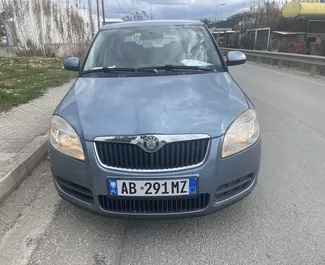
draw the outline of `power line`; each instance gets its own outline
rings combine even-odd
[[[121,10],[125,15],[126,16],[128,16],[124,10],[121,6],[119,2],[117,1],[119,0],[116,0],[116,2]]]

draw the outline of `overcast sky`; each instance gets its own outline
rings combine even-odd
[[[153,15],[154,19],[192,19],[199,18],[197,19],[205,18],[214,19],[216,6],[220,4],[226,3],[226,5],[218,7],[217,20],[224,19],[231,15],[244,10],[253,4],[253,0],[150,0],[134,0],[136,9],[137,11],[145,10],[150,17],[150,2],[152,3]],[[104,0],[105,2],[106,15],[110,18],[120,18],[126,15],[130,15],[132,8],[132,0]],[[87,0],[80,1],[87,6]],[[96,0],[92,0],[95,7]],[[121,8],[119,7],[118,3],[120,4]],[[96,12],[95,8],[93,12]],[[101,0],[99,0],[100,4]]]

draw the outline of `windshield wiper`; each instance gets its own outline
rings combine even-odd
[[[81,75],[92,73],[103,72],[101,73],[106,73],[123,72],[146,72],[157,73],[157,70],[148,68],[149,69],[133,68],[128,68],[122,67],[118,68],[114,67],[110,67],[104,66],[106,67],[99,67],[88,70],[81,72]]]
[[[147,70],[154,69],[158,71],[159,70],[171,71],[178,70],[187,70],[204,71],[216,71],[216,66],[212,65],[207,67],[194,66],[178,65],[165,65],[163,66],[156,66],[148,67],[138,68],[138,70]]]
[[[161,70],[166,71],[189,70],[200,71],[217,71],[217,66],[213,65],[210,65],[206,67],[195,66],[177,65],[166,65],[162,66],[155,66],[145,67],[135,68],[131,68],[119,67],[121,68],[113,67],[107,67],[109,66],[102,67],[98,67],[88,70],[81,72],[81,76],[86,74],[99,72],[106,73],[127,72],[142,72],[157,73]]]

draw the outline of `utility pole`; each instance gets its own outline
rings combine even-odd
[[[100,13],[99,0],[96,0],[97,10],[97,16],[98,30],[101,28],[100,23]]]
[[[152,2],[150,3],[151,7],[150,12],[151,16],[151,20],[153,20],[152,6]]]
[[[134,0],[132,0],[132,4],[131,17],[131,21],[135,20],[134,19],[133,12],[134,14]]]
[[[90,20],[91,36],[92,37],[93,37],[94,29],[93,19],[92,14],[92,1],[90,0],[88,0],[88,5]]]
[[[105,11],[104,0],[102,0],[102,11],[103,21],[103,25],[105,25]]]

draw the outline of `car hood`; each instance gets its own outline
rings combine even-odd
[[[82,77],[78,78],[57,109],[56,113],[64,118],[74,127],[81,138],[92,141],[95,137],[103,136],[150,134],[182,134],[201,133],[208,134],[212,137],[223,135],[231,123],[239,114],[248,108],[248,104],[244,94],[228,72],[221,73],[211,73],[183,75],[144,77]]]

